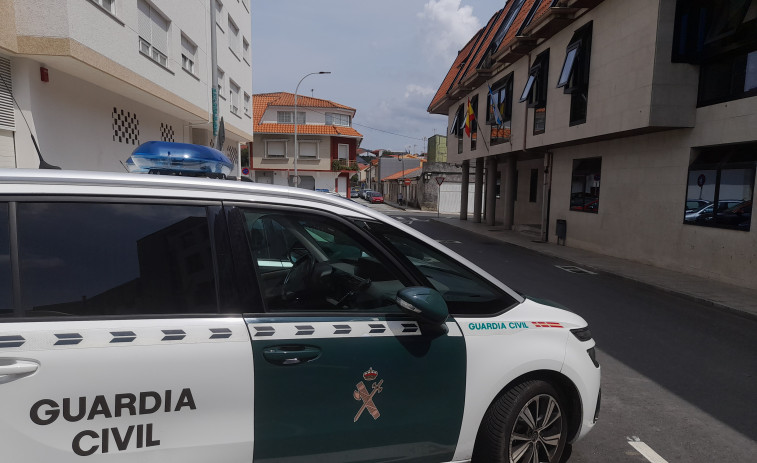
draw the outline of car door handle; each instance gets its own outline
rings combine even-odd
[[[10,363],[4,360],[0,360],[0,376],[15,376],[31,374],[39,368],[39,364],[30,361],[10,359]]]
[[[309,362],[318,358],[321,354],[321,350],[315,346],[295,345],[288,345],[284,346],[275,346],[264,349],[263,356],[272,364],[285,366],[290,365],[295,365]]]

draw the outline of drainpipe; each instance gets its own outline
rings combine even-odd
[[[544,177],[543,184],[542,207],[541,238],[541,242],[548,242],[548,236],[549,216],[550,210],[552,169],[553,157],[553,152],[546,152],[544,155]]]

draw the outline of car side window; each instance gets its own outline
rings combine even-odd
[[[394,252],[398,256],[420,272],[434,289],[441,293],[452,315],[488,315],[505,311],[517,303],[514,298],[450,257],[419,240],[399,230],[384,224],[361,222],[361,227],[368,230]]]
[[[316,214],[304,214],[287,211],[253,210],[244,208],[243,213],[246,225],[251,254],[255,260],[266,309],[270,312],[339,312],[346,311],[369,312],[400,312],[394,301],[397,292],[409,283],[368,241],[360,237],[360,233],[337,220]]]
[[[20,303],[28,316],[60,316],[67,315],[90,316],[156,314],[190,314],[218,312],[209,226],[205,207],[183,205],[93,203],[54,203],[30,202],[17,204],[18,241],[21,293]]]
[[[0,317],[8,317],[14,315],[14,310],[12,304],[12,281],[11,270],[10,247],[9,208],[8,203],[0,203]]]

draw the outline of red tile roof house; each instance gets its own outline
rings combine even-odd
[[[332,101],[297,95],[297,135],[298,151],[296,168],[300,178],[299,187],[309,189],[323,189],[349,195],[350,177],[357,172],[356,153],[363,137],[352,126],[355,109]],[[251,177],[255,182],[294,186],[295,162],[294,135],[294,94],[283,92],[253,95],[254,140],[251,156]]]

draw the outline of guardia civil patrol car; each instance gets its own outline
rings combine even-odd
[[[434,462],[558,462],[565,449],[592,429],[599,412],[600,369],[586,322],[575,314],[520,296],[469,261],[402,224],[354,202],[315,192],[215,179],[197,179],[149,175],[7,170],[0,173],[0,460],[10,462],[358,462],[381,461]]]

